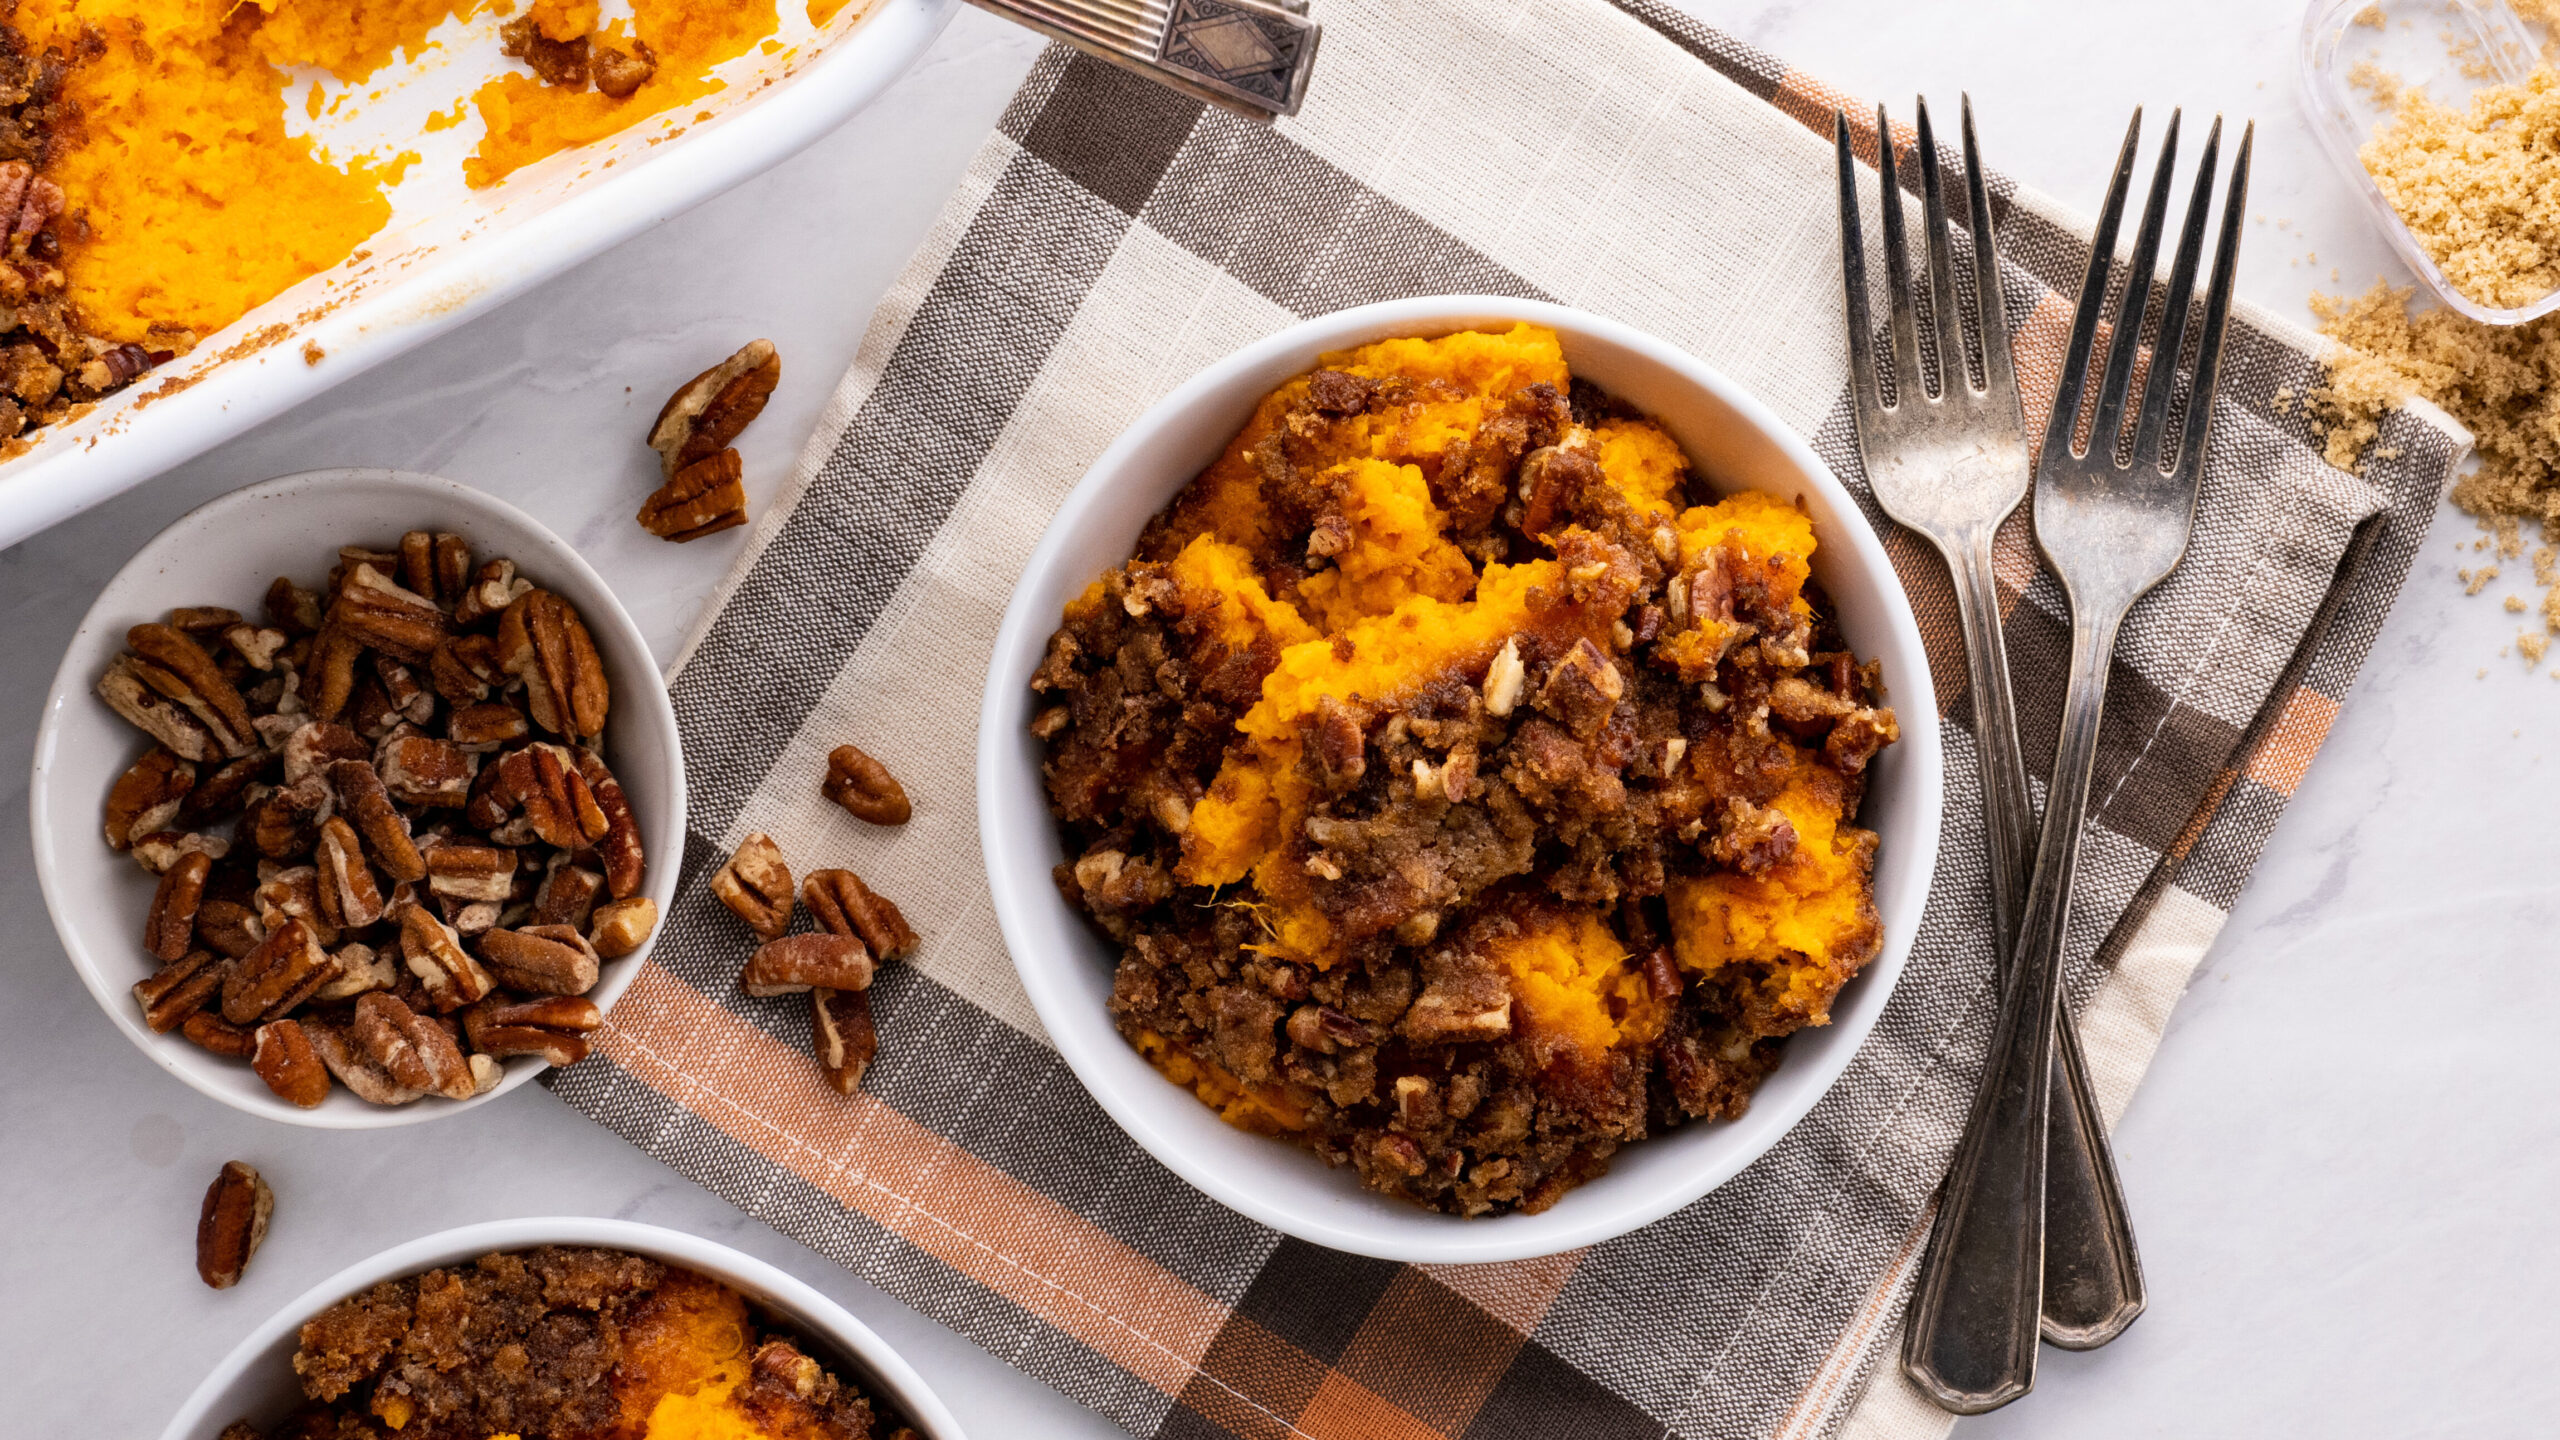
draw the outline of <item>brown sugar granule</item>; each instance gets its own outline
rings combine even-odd
[[[2420,87],[2403,88],[2368,62],[2351,71],[2349,82],[2396,108],[2359,152],[2360,161],[2415,239],[2461,293],[2483,304],[2515,308],[2560,290],[2560,200],[2554,197],[2552,156],[2560,150],[2560,71],[2539,66],[2520,84],[2487,86],[2474,92],[2466,110],[2438,104]]]

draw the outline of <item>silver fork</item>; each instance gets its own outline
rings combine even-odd
[[[1962,110],[1962,131],[1983,384],[1970,383],[1960,334],[1962,314],[1938,153],[1925,100],[1917,105],[1917,133],[1941,391],[1925,393],[1893,146],[1879,152],[1896,404],[1884,405],[1873,357],[1854,153],[1845,113],[1836,118],[1844,260],[1857,429],[1871,487],[1888,515],[1934,543],[1951,571],[1965,646],[1987,834],[1992,909],[1998,955],[2006,971],[2021,910],[2036,820],[2018,738],[1993,560],[1995,533],[2026,494],[2031,472],[1999,281],[1996,241],[1968,98]],[[2073,1024],[2062,1020],[2051,1124],[2042,1314],[2045,1339],[2072,1348],[2090,1348],[2114,1338],[2140,1314],[2146,1301],[2137,1252]],[[1891,135],[1879,106],[1878,135]]]
[[[2177,567],[2188,545],[2205,456],[2250,168],[2253,126],[2235,150],[2178,447],[2167,449],[2168,421],[2217,166],[2219,118],[2204,143],[2129,448],[2122,435],[2173,174],[2179,120],[2173,113],[2135,241],[2084,451],[2075,443],[2140,129],[2138,110],[2123,143],[2098,227],[2038,465],[2034,515],[2039,545],[2070,596],[2073,628],[2066,694],[2044,822],[1989,1061],[1964,1138],[1943,1189],[1938,1221],[1913,1300],[1903,1356],[1904,1370],[1945,1408],[1975,1414],[2010,1402],[2033,1386],[2046,1246],[2048,1115],[2069,902],[2092,778],[2108,674],[2120,628],[2131,606]]]
[[[972,0],[985,9],[1172,88],[1256,118],[1296,114],[1304,98],[1322,27],[1306,18],[1307,0]]]

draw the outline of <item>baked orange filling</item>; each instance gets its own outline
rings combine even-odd
[[[1240,1127],[1295,1140],[1392,1194],[1462,1213],[1544,1208],[1632,1139],[1691,1120],[1739,1115],[1787,1032],[1827,1021],[1830,1000],[1881,944],[1870,888],[1874,839],[1853,824],[1869,759],[1897,733],[1873,671],[1850,654],[1812,580],[1814,525],[1787,500],[1748,489],[1704,496],[1681,449],[1656,423],[1573,381],[1553,332],[1521,327],[1387,341],[1336,354],[1271,394],[1226,449],[1148,528],[1135,555],[1070,604],[1037,678],[1050,800],[1068,840],[1061,887],[1123,950],[1111,1007],[1124,1033],[1158,1069]]]
[[[356,85],[438,44],[429,34],[448,20],[494,23],[475,0],[365,0],[353,5],[294,0],[21,0],[13,20],[32,48],[80,57],[68,72],[67,94],[82,118],[76,132],[62,136],[46,169],[81,222],[66,228],[63,263],[71,297],[91,332],[110,340],[165,345],[181,334],[207,335],[308,276],[337,264],[381,229],[392,214],[387,192],[417,155],[334,158],[287,125],[286,90],[304,66]],[[485,187],[524,166],[720,89],[711,68],[743,54],[778,27],[773,0],[634,0],[631,17],[599,28],[596,0],[540,0],[531,15],[545,38],[631,52],[645,42],[657,68],[624,98],[508,72],[485,83],[472,98],[488,132],[464,166],[469,184]],[[321,90],[312,88],[306,113],[322,113]]]

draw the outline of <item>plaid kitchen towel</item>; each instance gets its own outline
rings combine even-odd
[[[1143,1437],[1938,1435],[1947,1423],[1899,1382],[1865,1383],[1891,1347],[1935,1188],[1962,1124],[1995,1006],[1977,801],[1952,594],[1935,555],[1871,511],[1921,615],[1948,727],[1945,846],[1922,931],[1893,1002],[1837,1088],[1759,1164],[1674,1217],[1588,1252],[1487,1268],[1405,1268],[1288,1241],[1189,1191],[1106,1119],[1047,1044],[1008,962],[983,890],[970,767],[986,656],[1012,581],[1058,502],[1111,437],[1198,366],[1301,317],[1409,293],[1486,292],[1550,298],[1624,318],[1689,349],[1764,398],[1865,498],[1846,394],[1830,123],[1839,96],[1649,0],[1327,0],[1324,62],[1305,113],[1267,128],[1059,50],[1040,62],[866,335],[856,363],[672,681],[694,784],[682,886],[653,959],[614,1011],[595,1058],[554,1078],[560,1096],[653,1155]],[[2071,990],[2104,1109],[2118,1115],[2372,643],[2466,437],[2435,412],[2395,412],[2362,478],[2324,466],[2302,416],[2270,413],[2276,391],[2317,382],[2316,340],[2260,311],[2234,326],[2194,548],[2126,630],[2112,685],[2071,951]],[[824,1089],[806,1055],[805,1005],[744,997],[733,983],[748,942],[704,882],[746,831],[769,830],[798,865],[848,864],[902,902],[926,943],[877,985],[880,1056],[857,1098]],[[2017,353],[2042,414],[2087,248],[2078,219],[2005,181],[1997,188]],[[2018,522],[2007,537],[2011,640],[2031,761],[2051,755],[2068,608]],[[916,800],[909,826],[866,829],[817,797],[825,752],[847,739],[889,759]]]

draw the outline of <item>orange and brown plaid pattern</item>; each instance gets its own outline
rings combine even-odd
[[[1065,490],[1118,427],[1197,364],[1296,317],[1404,294],[1471,292],[1553,297],[1639,322],[1758,388],[1864,498],[1841,368],[1829,143],[1834,94],[1651,0],[1551,0],[1534,17],[1490,0],[1329,0],[1325,59],[1305,114],[1262,128],[1060,50],[1037,66],[914,265],[875,315],[861,359],[672,683],[694,782],[684,879],[653,960],[613,1013],[594,1058],[552,1079],[561,1097],[685,1174],[1140,1435],[1167,1437],[1823,1436],[1839,1428],[1893,1334],[1935,1186],[1960,1125],[1993,1003],[1973,760],[1961,713],[1949,731],[1944,849],[1922,936],[1887,1013],[1835,1091],[1758,1165],[1678,1215],[1592,1251],[1498,1267],[1414,1268],[1327,1252],[1242,1221],[1158,1167],[1101,1113],[1041,1037],[1000,958],[966,821],[931,827],[968,807],[968,706],[1007,580]],[[2326,468],[2300,419],[2267,414],[2267,397],[2318,373],[2305,337],[2255,313],[2235,324],[2195,549],[2128,631],[2111,692],[2070,972],[2104,1094],[2128,1091],[2158,1034],[2124,995],[2173,993],[2231,904],[2340,706],[2422,536],[2457,440],[2419,415],[2387,418],[2396,458],[2357,478]],[[737,992],[740,935],[703,882],[741,830],[793,826],[805,844],[873,845],[929,940],[875,990],[882,1055],[850,1101],[816,1083],[802,1007]],[[2002,181],[1996,187],[2016,353],[2040,409],[2087,249],[2070,216]],[[920,818],[893,840],[834,830],[793,767],[897,706],[924,711],[903,765]],[[2014,661],[2030,760],[2050,755],[2067,610],[2019,518],[2002,544]],[[1947,581],[1933,556],[1872,513],[1918,610],[1944,707],[1960,712],[1965,688]]]

